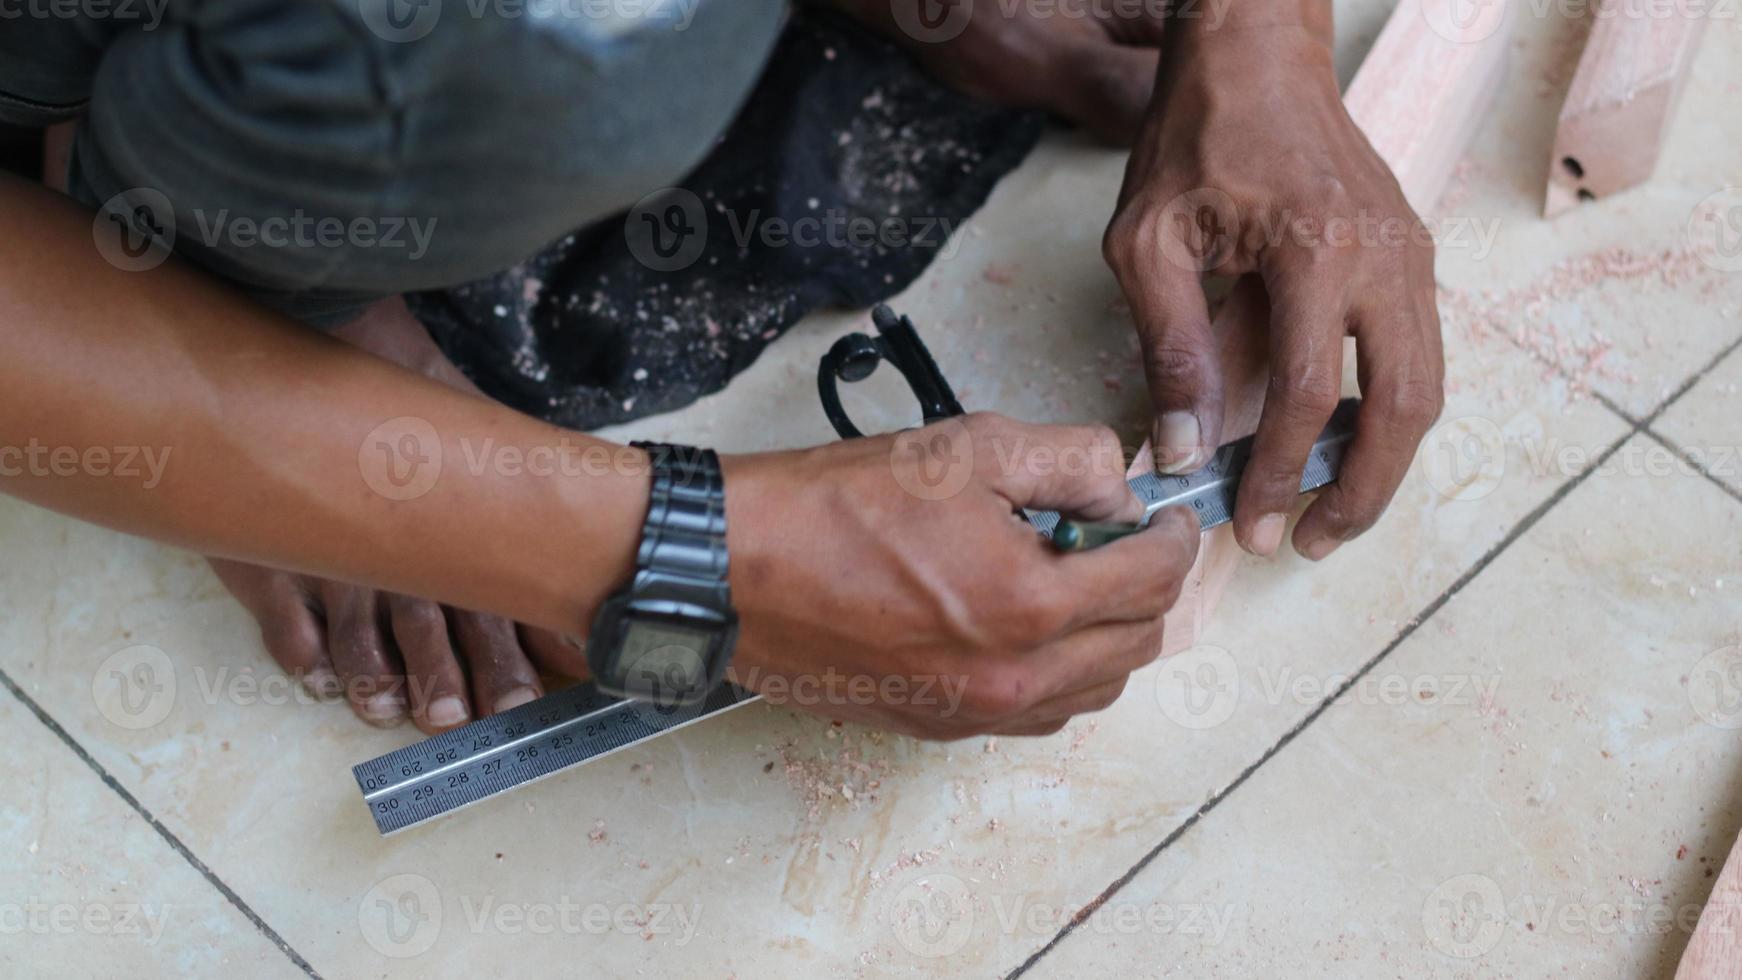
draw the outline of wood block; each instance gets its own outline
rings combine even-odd
[[[1693,937],[1684,953],[1674,980],[1742,980],[1742,839],[1738,839],[1703,910]]]
[[[1401,0],[1344,95],[1345,106],[1377,152],[1393,170],[1411,206],[1423,216],[1431,212],[1474,135],[1486,118],[1504,77],[1512,26],[1512,3],[1507,0],[1476,6],[1476,18],[1466,21],[1469,0]]]
[[[1458,19],[1465,0],[1401,0],[1346,92],[1344,101],[1353,119],[1395,173],[1409,202],[1420,214],[1430,212],[1498,90],[1504,74],[1512,24],[1510,0],[1496,0],[1472,22]],[[1225,385],[1224,442],[1255,432],[1265,396],[1269,306],[1265,290],[1255,276],[1238,282],[1214,317],[1213,326],[1220,339]],[[1197,561],[1167,622],[1163,656],[1175,654],[1196,644],[1216,603],[1232,578],[1240,553],[1229,525],[1207,532]],[[1151,446],[1145,441],[1132,475],[1153,467]]]
[[[1655,169],[1667,131],[1707,22],[1708,4],[1700,0],[1642,3],[1638,0],[1605,0],[1595,11],[1596,20],[1560,114],[1545,197],[1544,215],[1551,217],[1587,200],[1602,198],[1645,182]]]

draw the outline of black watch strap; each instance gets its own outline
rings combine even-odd
[[[650,504],[637,557],[637,572],[630,591],[635,598],[667,599],[693,603],[723,610],[730,607],[724,481],[718,455],[714,450],[667,444],[639,442],[632,444],[650,454],[652,474]]]

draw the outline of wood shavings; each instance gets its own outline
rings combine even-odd
[[[1091,719],[1087,724],[1076,732],[1065,754],[1067,759],[1074,756],[1092,735],[1098,731],[1099,721]]]
[[[895,861],[880,870],[870,871],[869,879],[874,887],[885,883],[893,876],[905,871],[928,866],[941,856],[941,851],[935,847],[924,850],[901,854]]]
[[[839,748],[832,757],[823,753],[819,745],[815,758],[802,753],[791,741],[776,748],[789,785],[808,806],[807,819],[818,819],[826,805],[838,802],[854,807],[875,803],[883,778],[891,772],[891,765],[884,759],[868,760],[862,757],[860,746],[867,742],[877,745],[879,741],[861,735],[856,741],[851,730],[838,730],[831,725],[824,738],[839,741]]]
[[[1472,184],[1482,171],[1479,165],[1469,157],[1464,157],[1456,164],[1448,181],[1448,185],[1436,205],[1435,212],[1440,215],[1457,215],[1464,210],[1472,192]]]
[[[1576,314],[1563,309],[1566,305],[1583,306],[1578,302],[1608,283],[1653,284],[1672,289],[1685,285],[1711,270],[1693,248],[1667,248],[1648,253],[1618,247],[1563,260],[1532,281],[1508,291],[1440,289],[1438,299],[1446,324],[1463,329],[1477,341],[1498,337],[1508,339],[1565,379],[1576,397],[1588,394],[1597,378],[1629,383],[1637,380],[1630,371],[1608,362],[1615,343],[1599,330],[1590,330],[1582,341],[1570,335],[1561,322]]]

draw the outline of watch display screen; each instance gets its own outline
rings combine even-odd
[[[708,683],[708,656],[714,639],[713,634],[657,621],[633,620],[626,627],[619,657],[627,685],[639,697],[657,702],[673,698],[685,698]]]

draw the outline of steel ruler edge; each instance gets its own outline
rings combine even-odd
[[[496,715],[453,729],[354,766],[352,773],[381,835],[389,836],[581,764],[601,758],[758,700],[760,696],[731,684],[723,685],[698,706],[669,708],[608,697],[590,683],[581,683]],[[1146,517],[1168,506],[1191,505],[1205,531],[1230,521],[1240,477],[1251,454],[1250,437],[1222,447],[1202,470],[1186,476],[1146,474],[1128,481],[1144,504]],[[1300,493],[1319,489],[1335,481],[1345,449],[1353,436],[1358,399],[1345,400],[1314,444],[1303,473]],[[1060,518],[1056,512],[1030,512],[1029,521],[1049,538]]]
[[[1203,531],[1231,522],[1239,483],[1251,454],[1254,438],[1250,436],[1221,447],[1204,467],[1188,475],[1143,474],[1128,481],[1135,495],[1144,502],[1144,517],[1146,521],[1159,510],[1183,504],[1194,509]],[[1343,400],[1311,447],[1303,471],[1299,492],[1306,493],[1323,488],[1336,480],[1347,445],[1353,438],[1360,401],[1352,398]],[[1031,524],[1050,538],[1061,516],[1051,511],[1031,511],[1026,513]]]
[[[353,767],[352,772],[382,836],[388,836],[570,768],[620,751],[760,699],[759,695],[730,684],[721,685],[702,704],[665,710],[650,703],[623,700],[604,695],[591,683],[580,683],[495,715],[431,737]]]

